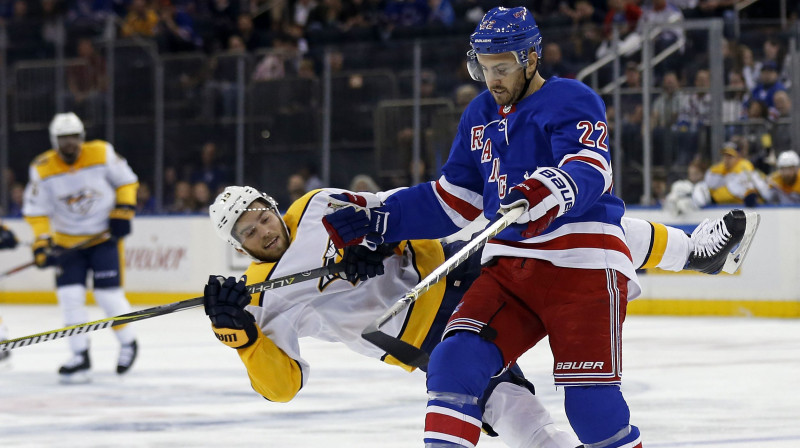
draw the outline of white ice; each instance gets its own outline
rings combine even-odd
[[[93,383],[86,385],[59,385],[55,370],[69,355],[64,339],[13,350],[10,367],[0,371],[0,447],[293,447],[369,447],[392,448],[420,447],[426,395],[423,373],[404,371],[352,353],[341,346],[309,340],[303,342],[304,355],[313,367],[309,383],[290,404],[267,402],[250,389],[246,374],[235,352],[216,341],[201,310],[193,309],[136,323],[141,354],[130,374],[119,379],[114,372],[118,346],[109,329],[92,333]],[[800,321],[742,318],[685,318],[630,316],[624,327],[624,392],[632,412],[632,422],[640,427],[647,448],[696,447],[754,447],[779,448],[800,447]],[[561,428],[569,428],[563,409],[563,391],[552,386],[550,351],[546,344],[540,344],[519,361]],[[0,311],[14,338],[61,327],[60,313],[55,306],[3,306]],[[504,444],[484,436],[478,447],[500,447]],[[92,319],[104,318],[99,309],[92,307]]]

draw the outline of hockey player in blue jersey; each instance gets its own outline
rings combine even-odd
[[[544,80],[538,72],[542,37],[528,9],[520,8],[494,8],[486,14],[470,38],[472,50],[468,54],[468,67],[474,79],[484,81],[488,89],[474,99],[463,113],[443,175],[436,181],[399,191],[382,202],[364,201],[362,197],[331,195],[329,213],[323,221],[336,246],[376,244],[410,238],[436,238],[453,233],[483,214],[488,218],[523,205],[525,212],[515,225],[501,233],[483,249],[484,268],[451,317],[442,342],[432,351],[427,378],[429,396],[424,435],[426,447],[471,447],[478,443],[481,416],[477,401],[488,381],[547,335],[554,357],[554,384],[565,387],[565,409],[571,425],[582,442],[594,448],[639,448],[642,443],[638,427],[630,424],[630,412],[621,392],[621,332],[628,298],[637,296],[640,288],[620,223],[625,204],[613,194],[605,108],[599,96],[580,82],[554,77]]]

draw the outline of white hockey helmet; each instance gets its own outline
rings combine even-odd
[[[80,135],[81,140],[85,140],[85,129],[83,124],[79,117],[74,112],[69,112],[65,113],[59,113],[54,116],[49,126],[50,141],[54,149],[58,149],[58,137],[69,135]]]
[[[246,252],[239,241],[234,237],[232,233],[235,223],[244,212],[251,210],[249,207],[255,200],[260,199],[266,202],[271,210],[280,216],[276,201],[272,197],[249,186],[227,186],[223,192],[218,195],[213,203],[209,207],[209,214],[218,236],[232,245],[235,249]]]
[[[788,150],[783,152],[778,156],[776,164],[776,168],[792,167],[796,167],[800,166],[800,157],[797,152],[792,150]]]

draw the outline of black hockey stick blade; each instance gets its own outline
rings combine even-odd
[[[428,362],[429,356],[425,351],[397,338],[380,331],[381,327],[404,310],[414,302],[425,292],[473,254],[479,250],[491,239],[515,221],[525,211],[524,207],[518,207],[509,211],[490,225],[476,237],[433,271],[382,315],[362,331],[362,338],[370,342],[405,364],[417,368],[425,366]]]
[[[168,314],[187,309],[202,306],[204,300],[203,296],[189,299],[103,319],[13,339],[0,342],[0,351],[5,351],[38,343],[126,324],[137,321]],[[247,290],[250,294],[254,294],[269,290],[275,289],[341,272],[344,270],[344,263],[339,262],[309,271],[294,274],[254,284],[248,285]]]
[[[62,255],[73,251],[85,248],[103,241],[110,238],[110,234],[107,231],[94,236],[83,242],[69,248],[65,249],[61,252]],[[26,269],[36,264],[35,261],[31,261],[22,265],[18,266],[0,274],[0,282],[11,275]]]

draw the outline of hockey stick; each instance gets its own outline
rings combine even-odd
[[[101,242],[110,238],[110,235],[107,231],[93,236],[87,240],[74,246],[65,249],[58,255],[62,255],[85,248]],[[11,275],[35,265],[35,260],[21,265],[0,274],[0,281]]]
[[[103,319],[13,339],[0,342],[0,351],[5,351],[38,343],[117,326],[172,313],[186,309],[202,306],[204,301],[204,296],[189,299]],[[254,294],[338,273],[344,271],[344,263],[340,262],[303,272],[293,274],[275,279],[249,285],[247,289],[248,293]]]
[[[721,271],[731,274],[737,272],[743,262],[751,244],[756,231],[760,223],[760,215],[754,212],[745,212],[746,222],[745,231],[742,239],[738,246],[732,252],[727,255],[726,261]]]
[[[421,367],[427,365],[429,356],[425,351],[397,338],[381,332],[380,328],[414,302],[424,293],[453,270],[470,256],[479,250],[491,239],[511,224],[525,211],[525,207],[518,207],[509,211],[493,223],[466,245],[433,271],[382,315],[362,331],[362,337],[405,364],[414,367]]]

